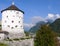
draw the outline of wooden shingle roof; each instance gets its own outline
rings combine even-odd
[[[24,14],[25,13],[14,5],[11,5],[11,6],[1,11],[2,14],[3,11],[10,10],[15,10],[20,11]]]

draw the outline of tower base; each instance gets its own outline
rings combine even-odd
[[[25,34],[20,32],[21,33],[9,33],[8,37],[10,38],[8,39],[20,38],[24,38],[25,36]]]

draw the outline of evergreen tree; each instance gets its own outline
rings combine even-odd
[[[44,26],[40,26],[42,27],[37,31],[35,40],[35,44],[33,45],[38,46],[57,46],[57,42],[58,42],[56,33],[53,32],[49,26],[45,25],[42,25]]]

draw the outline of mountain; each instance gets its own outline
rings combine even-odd
[[[52,24],[51,22],[50,26],[53,30],[54,31],[58,33],[60,33],[60,18],[56,19]]]
[[[41,27],[39,26],[46,24],[46,22],[42,21],[39,22],[29,30],[29,32],[34,33]]]
[[[42,26],[40,25],[48,24],[49,24],[49,25],[52,29],[54,31],[58,33],[59,35],[60,31],[60,18],[56,19],[56,20],[52,22],[53,21],[48,21],[47,23],[43,21],[38,22],[38,23],[29,30],[29,32],[34,33]]]
[[[41,27],[41,25],[47,24],[45,25],[49,24],[49,25],[54,21],[49,19],[48,18],[47,22],[43,21],[39,21],[35,26],[31,27],[31,30],[30,28],[29,32],[34,33]]]

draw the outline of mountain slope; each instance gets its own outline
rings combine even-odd
[[[49,25],[52,29],[54,31],[58,33],[60,33],[60,18],[56,19],[53,23],[50,21],[49,21],[46,23],[43,21],[38,22],[36,25],[29,30],[30,32],[35,33],[40,27],[42,25],[47,24],[45,25],[49,24]]]
[[[52,24],[51,22],[50,26],[55,32],[60,33],[60,18],[56,19]]]
[[[41,25],[46,24],[44,21],[41,21],[39,22],[29,30],[29,32],[34,33],[39,29]]]

